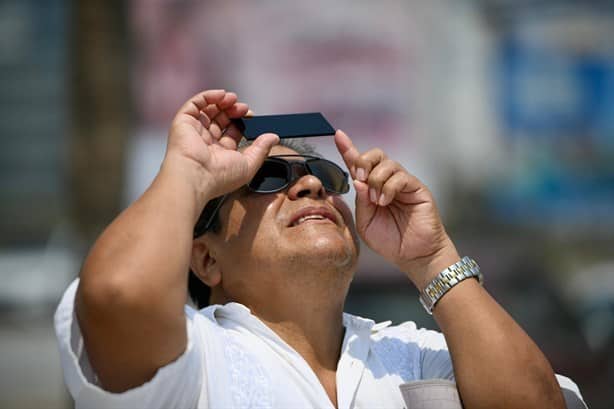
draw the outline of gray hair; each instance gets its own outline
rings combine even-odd
[[[321,156],[316,150],[314,146],[306,142],[304,139],[300,138],[301,139],[281,139],[278,146],[283,146],[293,150],[302,155],[309,155],[321,157]],[[244,148],[252,144],[253,141],[242,138],[238,146],[238,150]]]

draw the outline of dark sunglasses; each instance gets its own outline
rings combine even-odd
[[[261,193],[272,193],[280,191],[284,189],[301,177],[308,174],[317,177],[321,182],[323,186],[329,193],[338,194],[343,194],[349,192],[348,174],[336,164],[328,160],[310,155],[274,155],[267,158],[252,180],[246,185],[252,192]],[[297,158],[288,160],[283,158]]]
[[[343,194],[349,192],[349,175],[335,163],[325,159],[309,155],[293,154],[289,155],[275,155],[267,157],[251,181],[246,186],[251,192],[264,194],[278,192],[283,190],[303,176],[312,175],[318,178],[327,192],[334,194]],[[228,195],[224,195],[220,198],[216,199],[217,203],[210,205],[214,206],[206,220],[199,219],[194,230],[194,237],[198,237],[208,231],[215,217]],[[203,216],[209,212],[210,206],[208,205],[203,212]],[[290,160],[284,158],[291,158]]]

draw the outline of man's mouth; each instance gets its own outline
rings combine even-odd
[[[328,220],[328,219],[320,215],[312,215],[308,216],[305,216],[300,218],[293,223],[292,226],[296,226],[308,220]]]
[[[290,227],[294,227],[302,224],[308,221],[329,221],[337,225],[337,218],[334,213],[330,210],[325,208],[320,207],[316,208],[310,207],[312,208],[305,208],[298,212],[293,216],[289,225]]]

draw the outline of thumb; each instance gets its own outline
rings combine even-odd
[[[353,182],[356,193],[355,207],[356,217],[356,225],[359,232],[364,232],[370,220],[372,219],[373,215],[377,209],[377,206],[370,201],[368,191],[368,185],[362,181],[354,180]]]
[[[243,151],[243,153],[247,160],[248,164],[248,171],[251,177],[255,174],[265,160],[273,146],[279,143],[279,136],[272,133],[267,133],[257,137],[254,142]]]

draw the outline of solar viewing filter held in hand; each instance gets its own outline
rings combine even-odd
[[[335,130],[321,113],[300,113],[296,114],[268,115],[238,118],[232,121],[239,129],[246,139],[252,140],[265,133],[275,133],[281,138],[295,138],[334,135]]]

